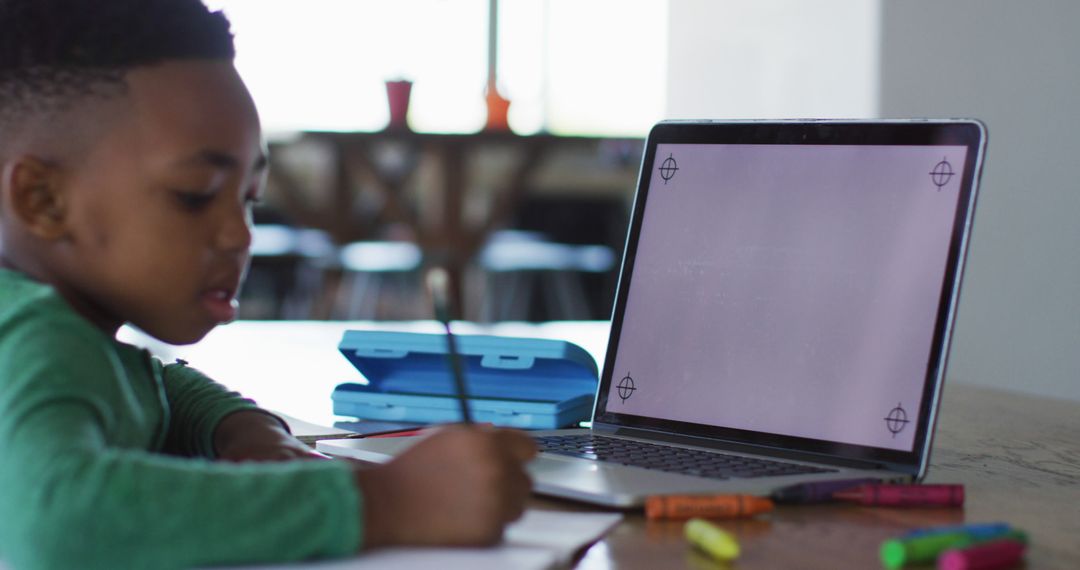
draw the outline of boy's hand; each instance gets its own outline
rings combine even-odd
[[[481,426],[449,426],[432,434],[387,464],[356,471],[356,480],[362,491],[364,503],[364,543],[367,548],[396,544],[425,545],[485,545],[500,541],[505,525],[521,516],[532,484],[523,465],[536,454],[536,444],[524,432]]]
[[[220,422],[215,433],[215,447],[219,459],[229,461],[284,461],[300,459],[327,458],[291,436],[278,419],[268,414],[251,410],[245,410],[229,414]]]

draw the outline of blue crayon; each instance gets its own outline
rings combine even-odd
[[[978,523],[980,524],[960,525],[954,525],[922,528],[913,530],[903,536],[905,539],[909,538],[922,537],[940,534],[951,533],[963,533],[977,540],[985,539],[995,537],[1007,533],[1011,530],[1011,526],[1006,523]]]
[[[773,492],[770,498],[777,503],[794,504],[831,502],[833,493],[866,484],[881,483],[881,479],[865,478],[858,479],[832,480],[811,482],[793,485],[779,489]]]

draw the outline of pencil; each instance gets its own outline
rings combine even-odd
[[[451,319],[449,307],[448,278],[445,269],[435,267],[428,272],[426,281],[432,296],[436,319],[444,325],[447,344],[447,357],[455,387],[456,395],[460,405],[462,422],[466,424],[472,424],[472,419],[468,404],[464,374],[453,333],[450,324]]]

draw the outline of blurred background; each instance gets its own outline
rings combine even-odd
[[[237,65],[260,109],[273,158],[266,201],[257,212],[253,267],[241,302],[245,319],[409,320],[431,318],[421,281],[424,269],[435,264],[451,268],[462,318],[476,322],[608,319],[645,134],[654,123],[665,118],[832,118],[977,117],[989,126],[990,140],[950,368],[950,380],[1080,400],[1080,222],[1080,189],[1073,166],[1080,151],[1080,69],[1073,60],[1080,51],[1080,4],[1063,0],[905,0],[719,0],[396,0],[207,0],[231,18],[237,43]]]

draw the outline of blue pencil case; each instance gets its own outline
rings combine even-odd
[[[542,339],[455,334],[456,346],[464,373],[469,407],[474,421],[526,429],[551,429],[573,425],[590,417],[598,379],[596,363],[584,349],[570,342]],[[367,419],[432,423],[461,421],[461,413],[448,358],[446,335],[352,330],[344,334],[338,348],[369,383],[340,383],[332,393],[333,409],[336,415]]]

